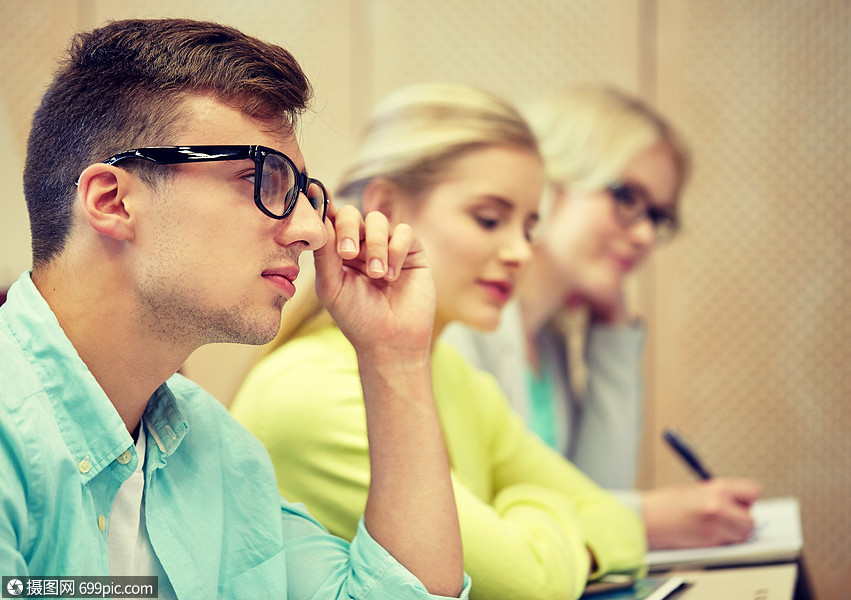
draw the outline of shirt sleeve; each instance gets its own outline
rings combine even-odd
[[[301,504],[290,504],[285,502],[282,511],[282,525],[287,563],[288,599],[318,599],[322,598],[386,600],[421,600],[447,598],[430,594],[422,583],[371,537],[361,518],[358,524],[357,534],[351,544],[340,538],[331,535],[311,516]],[[464,588],[460,598],[468,599],[471,586],[470,578],[465,575]]]
[[[486,504],[456,490],[464,540],[465,563],[476,584],[476,594],[484,590],[484,597],[515,598],[553,598],[578,597],[589,580],[610,572],[641,572],[646,546],[644,531],[638,515],[592,481],[561,455],[533,435],[517,415],[510,411],[497,389],[481,398],[481,426],[491,431],[491,452],[493,456],[493,500]],[[594,555],[598,569],[590,574],[588,548]],[[487,382],[481,380],[475,387],[486,390]]]
[[[576,466],[605,489],[629,489],[635,486],[637,462],[641,439],[643,413],[642,396],[641,361],[644,331],[640,325],[613,327],[594,325],[590,330],[586,353],[588,368],[587,395],[583,403],[581,417],[575,431],[575,439],[570,458]]]
[[[13,429],[9,429],[4,410],[0,414],[0,479],[3,483],[0,487],[0,574],[25,576],[29,574],[29,569],[21,550],[22,542],[21,537],[27,530],[27,511],[26,500],[23,488],[24,483],[22,475],[26,468],[20,463],[18,450],[13,442],[15,438]],[[0,407],[6,409],[5,405],[0,402]]]

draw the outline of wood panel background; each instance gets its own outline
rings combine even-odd
[[[849,349],[851,284],[847,275],[851,205],[847,202],[851,137],[851,3],[846,1],[722,0],[713,3],[672,0],[433,0],[427,3],[387,0],[192,1],[178,4],[164,0],[136,3],[99,0],[3,0],[0,15],[0,287],[8,286],[29,263],[29,237],[20,180],[29,119],[71,33],[115,18],[181,16],[222,21],[289,48],[300,60],[316,88],[315,111],[306,117],[300,139],[312,172],[333,186],[369,109],[377,99],[402,84],[433,79],[469,82],[494,91],[521,105],[551,90],[576,81],[606,80],[655,103],[682,129],[695,155],[695,172],[684,198],[685,231],[640,272],[631,289],[651,328],[647,354],[647,435],[641,470],[643,485],[688,480],[689,476],[658,442],[660,428],[671,424],[685,431],[717,473],[753,476],[763,482],[767,495],[797,495],[802,501],[806,559],[819,599],[844,598],[851,586],[851,427]],[[215,344],[198,350],[187,363],[186,372],[228,404],[257,349]]]

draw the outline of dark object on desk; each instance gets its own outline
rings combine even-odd
[[[794,600],[815,600],[813,592],[812,593],[813,587],[809,573],[803,556],[800,556],[797,562],[798,571],[795,585]]]
[[[670,446],[682,459],[701,479],[706,480],[712,479],[711,473],[705,468],[695,452],[678,433],[670,429],[666,429],[663,433],[663,438]]]
[[[592,598],[597,598],[604,594],[615,591],[627,589],[631,589],[636,582],[636,578],[630,575],[624,574],[613,573],[606,575],[599,579],[588,583],[582,596],[581,599]]]
[[[662,600],[670,598],[678,591],[687,585],[684,579],[676,576],[670,577],[649,577],[636,580],[630,585],[616,589],[593,588],[595,584],[590,584],[585,593],[581,596],[580,600]]]

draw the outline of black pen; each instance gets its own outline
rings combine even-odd
[[[666,429],[663,433],[663,437],[670,446],[699,477],[704,480],[709,480],[713,477],[706,468],[705,468],[696,454],[686,442],[674,431],[670,429]]]

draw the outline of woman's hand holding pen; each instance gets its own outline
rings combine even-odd
[[[761,486],[753,480],[741,478],[714,478],[709,480],[690,484],[663,487],[644,492],[642,496],[642,510],[650,549],[664,549],[712,546],[742,542],[748,539],[754,528],[754,523],[749,513],[750,506],[761,495]]]

